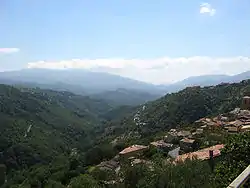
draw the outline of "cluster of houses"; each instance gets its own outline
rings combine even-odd
[[[198,147],[198,144],[194,138],[194,135],[200,134],[204,133],[202,128],[198,128],[195,132],[191,133],[190,131],[177,131],[176,129],[172,129],[160,140],[152,142],[147,146],[141,145],[133,145],[124,149],[115,157],[109,161],[105,161],[99,164],[98,167],[103,170],[111,170],[117,172],[120,170],[121,161],[127,160],[131,162],[131,166],[141,163],[145,163],[150,166],[151,162],[147,160],[143,159],[145,152],[152,148],[163,152],[168,155],[170,159],[174,162],[185,161],[188,157],[189,159],[196,158],[202,160],[209,159],[211,150],[213,153],[213,157],[216,157],[220,155],[220,151],[225,145],[217,145],[197,151]]]
[[[158,150],[162,151],[166,154],[171,158],[173,163],[190,159],[196,158],[201,160],[205,160],[216,157],[220,156],[220,152],[224,145],[222,144],[215,145],[204,149],[198,150],[199,147],[197,142],[195,139],[197,135],[203,134],[204,129],[214,126],[218,126],[222,127],[229,132],[241,132],[250,131],[250,97],[246,96],[243,99],[242,109],[237,108],[229,113],[229,115],[220,115],[216,117],[212,118],[203,118],[195,122],[201,125],[194,132],[186,131],[187,130],[178,131],[175,129],[171,129],[162,139],[155,141],[151,142],[148,146],[140,145],[133,145],[124,149],[114,158],[109,161],[105,161],[99,164],[100,169],[108,170],[112,170],[118,172],[120,168],[121,160],[126,159],[130,161],[132,166],[139,163],[146,163],[150,164],[150,161],[144,160],[143,157],[144,153],[151,148],[154,148]],[[140,120],[140,113],[137,113],[134,118],[134,121],[139,125],[144,124]],[[144,110],[145,106],[141,109]]]
[[[245,96],[244,98],[243,96],[242,107],[243,108],[235,108],[234,110],[230,112],[226,115],[220,115],[216,117],[212,118],[203,118],[195,122],[201,124],[201,128],[216,126],[222,127],[230,133],[236,133],[250,131],[250,98],[249,96]]]
[[[143,154],[145,151],[151,148],[155,148],[158,150],[165,152],[169,157],[173,159],[173,162],[184,161],[188,158],[190,159],[195,158],[202,160],[205,160],[211,158],[210,154],[212,150],[213,156],[214,157],[220,156],[220,150],[225,146],[222,144],[216,145],[211,147],[196,151],[199,147],[198,144],[194,138],[194,135],[201,134],[203,133],[203,129],[199,128],[194,132],[192,133],[189,131],[178,131],[175,129],[171,129],[163,138],[163,139],[157,141],[151,142],[149,146],[138,145],[134,145],[127,148],[126,148],[119,153],[120,158],[132,159],[131,164],[132,164],[132,166],[135,161],[142,162],[144,161],[139,159]]]

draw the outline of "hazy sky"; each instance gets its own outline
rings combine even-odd
[[[207,74],[236,74],[250,69],[250,0],[212,0],[208,1],[188,0],[68,0],[0,0],[0,70],[18,69],[28,67],[59,68],[85,68],[113,73],[140,80],[155,83],[168,83],[192,76]]]

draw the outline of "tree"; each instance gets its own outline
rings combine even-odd
[[[222,153],[222,158],[220,163],[216,166],[215,173],[215,180],[217,184],[218,187],[227,187],[250,163],[250,133],[244,133],[246,134],[242,134],[231,136],[228,140],[224,148],[221,153]],[[249,187],[250,183],[249,182],[245,184],[245,187]]]
[[[136,187],[139,188],[163,188],[168,187],[181,188],[185,187],[186,188],[213,188],[215,183],[211,180],[212,174],[211,169],[206,161],[201,161],[197,160],[189,161],[188,159],[185,163],[181,163],[176,165],[174,165],[166,161],[166,158],[162,157],[159,155],[154,159],[154,163],[152,165],[148,164],[143,164],[132,167],[127,167],[124,174],[125,178],[125,187],[130,188]]]
[[[85,174],[83,175],[81,175],[72,179],[68,187],[71,188],[91,188],[89,187],[94,188],[101,188],[101,187],[98,183],[92,176]]]
[[[0,164],[0,186],[4,184],[5,183],[6,173],[6,166],[4,164]]]
[[[49,180],[47,184],[46,184],[44,188],[65,188],[65,186],[64,186],[59,182],[53,180]]]

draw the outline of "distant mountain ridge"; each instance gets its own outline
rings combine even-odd
[[[247,71],[245,72],[231,76],[227,75],[208,75],[196,76],[190,77],[178,82],[168,85],[166,85],[166,90],[169,92],[176,92],[191,86],[208,86],[217,85],[223,83],[237,83],[243,81],[241,80],[245,80],[250,79],[250,71]]]
[[[0,73],[0,83],[12,85],[16,85],[19,87],[37,87],[45,89],[50,89],[60,91],[69,91],[78,94],[91,96],[94,98],[98,98],[118,104],[125,105],[129,104],[136,105],[158,98],[168,93],[177,92],[191,86],[208,86],[217,85],[223,83],[236,83],[250,78],[250,71],[243,72],[243,73],[231,76],[227,75],[213,75],[193,76],[172,84],[166,85],[156,85],[112,74],[101,72],[94,72],[81,69],[51,70],[53,69],[24,69],[22,70],[3,72]]]
[[[106,91],[115,90],[121,88],[132,90],[134,89],[146,92],[150,91],[150,93],[161,94],[165,94],[165,92],[162,88],[158,88],[157,86],[152,84],[139,81],[107,73],[99,72],[93,72],[85,70],[70,69],[64,70],[39,69],[38,69],[23,69],[23,70],[4,72],[0,72],[0,81],[3,80],[5,84],[6,81],[16,83],[33,83],[45,86],[57,85],[61,85],[63,87],[60,89],[68,89],[68,85],[74,86],[75,90],[77,86],[78,89],[90,94],[96,93],[100,93]]]

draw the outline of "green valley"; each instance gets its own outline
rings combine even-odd
[[[148,145],[152,142],[160,139],[172,129],[180,131],[190,131],[199,130],[195,122],[201,118],[209,118],[226,113],[241,105],[243,96],[250,92],[250,80],[232,84],[224,84],[208,87],[193,87],[187,88],[177,93],[169,94],[157,100],[135,107],[114,105],[108,101],[79,95],[64,91],[56,91],[45,89],[23,87],[18,89],[12,86],[0,85],[0,129],[1,133],[0,142],[0,176],[4,187],[129,187],[219,187],[223,184],[218,183],[223,174],[224,169],[233,176],[225,176],[224,185],[230,183],[249,162],[244,156],[250,154],[248,147],[250,137],[248,133],[230,134],[223,129],[215,128],[204,130],[199,139],[201,144],[194,151],[217,144],[225,144],[225,148],[221,150],[222,155],[216,162],[215,171],[211,171],[210,166],[206,161],[193,160],[174,165],[165,153],[151,148],[139,159],[133,158],[134,162],[132,166],[128,160],[121,160],[119,152],[131,145]],[[228,156],[242,164],[241,168],[235,170],[226,166],[228,160]],[[111,168],[118,165],[118,171],[101,170],[101,166]],[[230,147],[237,147],[238,157],[231,153]],[[225,157],[224,164],[220,161]],[[206,146],[207,142],[211,143]]]

